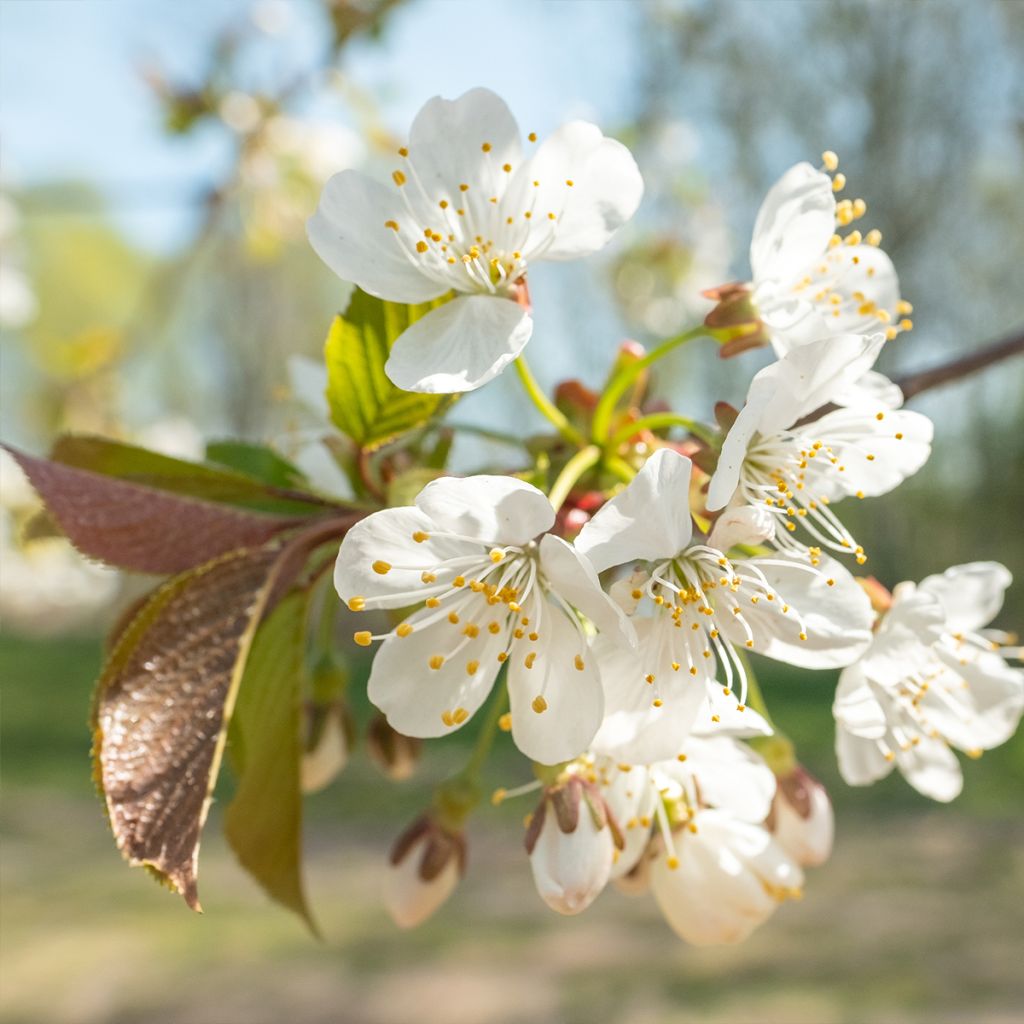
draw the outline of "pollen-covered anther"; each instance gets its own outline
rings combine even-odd
[[[577,654],[574,659],[574,667],[579,671],[583,671],[585,667],[585,663],[583,658],[581,655]]]
[[[406,177],[403,172],[399,170],[395,170],[392,174],[392,178],[397,187],[401,187],[405,185],[406,181]]]
[[[548,709],[548,705],[544,697],[538,694],[531,703],[532,710],[539,715]]]
[[[479,662],[475,660],[472,660],[467,663],[466,667],[466,671],[468,675],[472,676],[476,674],[479,669]]]
[[[414,630],[413,626],[407,622],[403,622],[397,626],[395,631],[397,636],[403,638],[412,634]]]
[[[353,639],[356,644],[364,647],[369,646],[372,642],[372,634],[368,631],[358,631],[353,634]]]
[[[400,230],[399,224],[393,220],[387,220],[384,226],[387,228],[397,232]]]
[[[652,703],[652,707],[659,708],[663,706],[663,700],[660,698],[656,698]]]
[[[373,561],[372,568],[375,573],[381,575],[385,575],[391,570],[392,566],[388,562],[381,560]]]
[[[445,659],[443,655],[437,654],[432,656],[428,660],[428,664],[429,668],[436,671],[441,669],[444,663]]]
[[[524,666],[528,669],[532,669],[536,658],[536,652],[532,651],[525,656],[524,662]]]
[[[364,610],[366,606],[366,599],[362,596],[352,596],[347,602],[348,609],[353,612],[360,612]]]

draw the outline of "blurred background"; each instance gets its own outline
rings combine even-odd
[[[382,171],[423,100],[486,84],[507,99],[523,129],[545,135],[569,117],[589,117],[633,148],[648,186],[641,214],[596,261],[539,268],[529,282],[538,320],[530,360],[547,387],[569,376],[597,386],[622,339],[658,340],[704,317],[701,289],[746,276],[750,225],[763,192],[788,165],[832,149],[897,265],[916,328],[887,348],[882,369],[896,376],[940,363],[1024,328],[1024,3],[796,2],[769,0],[484,3],[455,0],[180,0],[176,4],[0,0],[0,437],[38,453],[62,430],[103,433],[197,459],[208,437],[245,437],[289,446],[302,425],[285,383],[290,355],[319,355],[330,317],[346,304],[345,289],[307,248],[303,226],[328,175],[347,166]],[[415,934],[398,933],[376,900],[387,845],[461,756],[459,737],[437,744],[412,782],[389,787],[358,757],[335,784],[310,800],[307,827],[310,897],[328,939],[319,945],[250,883],[222,842],[216,805],[202,849],[203,918],[120,862],[90,782],[86,720],[106,624],[139,584],[80,561],[61,540],[37,529],[33,496],[6,461],[0,468],[0,672],[3,682],[2,927],[0,931],[0,1014],[9,1022],[478,1022],[1001,1022],[1021,1019],[1024,918],[1024,740],[965,763],[966,792],[951,808],[935,807],[895,777],[869,790],[844,789],[835,772],[830,708],[834,677],[759,666],[772,711],[834,796],[839,830],[833,861],[811,874],[804,902],[787,906],[745,946],[704,952],[679,944],[650,903],[610,891],[580,919],[555,919],[535,896],[520,842],[520,808],[484,809],[471,836],[469,876],[449,905]],[[1024,582],[1024,370],[1020,358],[914,401],[937,422],[936,452],[925,469],[894,495],[859,504],[845,519],[867,541],[873,573],[890,586],[970,559],[1001,559]],[[722,363],[709,344],[689,346],[661,364],[653,388],[689,414],[705,418],[719,397],[739,403],[764,354]],[[459,419],[525,433],[543,426],[509,375],[460,404]],[[464,469],[500,463],[502,452],[477,441],[456,453]],[[1014,631],[1024,621],[1024,585],[1017,585],[996,625]],[[515,785],[523,768],[502,748],[490,782]]]

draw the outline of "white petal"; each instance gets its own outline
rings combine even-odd
[[[933,426],[928,417],[908,410],[852,409],[837,410],[806,426],[807,436],[823,441],[837,462],[820,462],[820,470],[807,485],[832,498],[860,493],[865,496],[876,496],[887,493],[921,468],[930,456]],[[878,421],[879,412],[884,418]]]
[[[702,801],[710,806],[727,811],[740,820],[756,824],[763,822],[769,813],[776,790],[775,776],[762,758],[747,745],[724,735],[711,738],[704,738],[693,735],[686,739],[682,747],[686,761],[670,761],[663,769],[669,776],[681,779],[688,774],[695,777],[699,787]]]
[[[383,900],[390,915],[400,928],[413,928],[427,920],[450,896],[456,887],[460,878],[458,860],[454,857],[450,858],[437,876],[428,882],[419,876],[419,865],[424,854],[423,839],[409,850],[403,860],[397,865],[389,864],[383,882]]]
[[[658,796],[647,767],[638,764],[627,768],[625,764],[612,759],[598,763],[600,774],[609,776],[611,781],[601,788],[606,804],[619,826],[624,840],[624,846],[614,861],[611,873],[612,878],[619,878],[629,873],[641,858],[650,841],[652,821]]]
[[[883,310],[889,314],[889,319],[895,321],[900,294],[897,274],[889,256],[877,246],[864,245],[850,246],[844,245],[829,251],[830,275],[833,279],[832,292],[840,295],[843,301],[838,308],[840,316],[829,316],[831,330],[835,333],[867,334],[878,330],[880,322],[875,310]],[[871,311],[860,312],[869,307]]]
[[[486,88],[474,88],[452,101],[435,96],[422,107],[411,126],[409,138],[409,161],[431,204],[460,195],[459,185],[469,184],[464,202],[486,204],[486,197],[492,194],[495,178],[503,173],[499,170],[506,162],[517,167],[522,159],[519,129],[508,107],[499,96]]]
[[[809,800],[809,814],[805,817],[784,797],[781,787],[774,804],[773,834],[776,841],[790,857],[802,866],[819,866],[827,861],[832,851],[834,835],[834,813],[826,790],[821,784],[812,779],[807,785]]]
[[[518,177],[516,195],[533,207],[535,225],[527,245],[539,251],[533,258],[552,260],[570,260],[598,251],[605,246],[615,231],[633,216],[642,198],[643,182],[635,161],[627,148],[615,140],[604,137],[595,125],[576,120],[565,125],[544,141]],[[556,215],[553,228],[548,228],[548,212]]]
[[[512,719],[512,736],[518,748],[528,757],[543,764],[554,764],[573,759],[588,748],[601,722],[604,701],[598,668],[574,624],[562,610],[545,598],[532,603],[529,616],[539,639],[529,646],[522,640],[510,650],[507,679]],[[531,667],[526,666],[530,654],[535,654]],[[533,704],[540,697],[544,703]]]
[[[741,710],[735,695],[731,692],[727,695],[723,692],[723,688],[717,680],[711,679],[706,684],[706,698],[700,708],[692,730],[692,735],[705,737],[726,736],[737,738],[748,738],[756,736],[770,736],[774,731],[764,717],[747,705]]]
[[[538,893],[551,908],[564,915],[573,915],[585,910],[601,892],[609,880],[614,852],[612,836],[609,827],[597,828],[584,799],[580,806],[577,828],[571,833],[562,833],[554,813],[549,809],[535,847],[530,855],[531,870]]]
[[[896,764],[910,785],[923,795],[940,802],[949,802],[959,795],[963,786],[962,772],[956,757],[944,742],[924,736],[921,741],[907,750],[899,749],[896,755]]]
[[[940,603],[946,615],[946,626],[952,632],[972,632],[988,624],[998,613],[1002,606],[1005,592],[1012,582],[1012,576],[1005,566],[995,562],[975,562],[949,568],[944,573],[930,576],[921,582],[919,589],[933,595]]]
[[[634,560],[654,560],[671,557],[688,547],[692,533],[692,521],[689,509],[689,494],[692,464],[689,459],[669,449],[660,449],[651,456],[637,475],[624,490],[605,505],[585,524],[576,541],[576,547],[588,557],[598,571]]]
[[[415,499],[417,507],[437,529],[477,539],[483,544],[509,545],[520,546],[550,529],[555,522],[555,513],[545,495],[530,484],[509,476],[478,475],[466,478],[444,477],[428,483]]]
[[[636,622],[640,650],[632,651],[598,636],[593,645],[593,657],[599,663],[604,694],[604,719],[592,743],[593,750],[620,761],[632,764],[647,764],[674,757],[682,747],[705,700],[707,674],[714,671],[713,661],[696,677],[683,668],[673,671],[671,649],[666,641],[675,631],[667,615]],[[646,683],[646,674],[653,675],[657,685]],[[655,697],[662,702],[655,707]]]
[[[757,545],[772,538],[775,533],[775,517],[760,506],[743,506],[727,509],[716,521],[708,539],[708,545],[725,553],[737,545]]]
[[[464,294],[431,311],[414,323],[396,339],[384,370],[396,386],[407,391],[436,394],[449,394],[471,391],[490,381],[518,356],[529,340],[534,325],[528,312],[514,301],[497,296]]]
[[[867,786],[889,775],[895,763],[886,759],[876,740],[855,735],[837,723],[835,739],[838,765],[843,780],[850,786]]]
[[[898,386],[881,373],[871,370],[849,385],[837,391],[832,400],[837,405],[851,407],[870,407],[893,410],[900,408],[904,401],[903,393]]]
[[[385,714],[391,727],[407,736],[428,737],[446,735],[469,720],[487,698],[500,668],[497,655],[503,650],[508,637],[507,629],[492,635],[481,622],[480,635],[455,652],[464,637],[462,630],[469,620],[465,616],[462,625],[453,625],[446,617],[427,625],[420,625],[432,613],[428,608],[405,621],[414,627],[412,634],[405,637],[393,636],[383,642],[375,655],[368,684],[368,695],[371,702]],[[466,717],[449,725],[442,716],[464,708]],[[446,658],[439,670],[430,669],[428,660],[437,654]],[[469,673],[470,662],[476,662],[475,672]]]
[[[433,570],[450,558],[472,554],[485,557],[485,552],[465,542],[431,536],[420,544],[413,539],[414,534],[431,532],[434,522],[418,508],[402,507],[378,511],[355,524],[347,533],[341,544],[334,572],[335,588],[344,602],[360,597],[367,609],[407,607],[430,596],[431,591],[421,578],[422,572]],[[373,567],[384,562],[389,568],[382,574]]]
[[[874,618],[868,598],[847,570],[834,560],[823,557],[817,570],[810,571],[801,556],[780,554],[774,558],[757,558],[735,564],[741,575],[745,567],[756,568],[763,574],[776,596],[771,602],[762,596],[755,606],[747,599],[741,601],[741,614],[715,614],[722,633],[737,646],[747,646],[748,638],[753,640],[753,650],[763,655],[806,668],[829,668],[847,666],[866,651],[871,641],[871,628]],[[802,631],[807,639],[799,639]],[[827,579],[835,580],[829,587]]]
[[[855,664],[844,669],[840,675],[833,706],[833,713],[839,726],[857,737],[875,740],[881,739],[885,735],[887,728],[885,711],[868,681],[860,664]]]
[[[307,223],[307,234],[312,247],[326,264],[342,279],[354,283],[371,295],[393,302],[416,303],[433,299],[447,291],[448,286],[424,274],[404,253],[400,237],[419,238],[421,229],[411,221],[398,194],[357,171],[345,170],[331,178],[325,186],[317,210]],[[398,233],[385,225],[388,220],[400,224]]]
[[[339,705],[332,705],[327,710],[321,733],[313,750],[303,752],[300,764],[300,786],[303,793],[314,793],[328,786],[345,767],[349,758],[349,746]]]
[[[755,221],[750,252],[750,259],[754,280],[775,279],[788,281],[799,276],[806,267],[824,253],[835,230],[835,200],[830,177],[803,161],[792,167],[772,186],[764,200]]]
[[[636,635],[632,624],[622,610],[602,589],[596,573],[590,561],[565,540],[552,534],[545,534],[540,543],[540,561],[542,574],[555,592],[589,619],[601,632],[610,638],[631,647],[636,646]]]

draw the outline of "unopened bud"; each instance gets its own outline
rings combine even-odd
[[[418,819],[398,837],[390,853],[383,895],[387,911],[400,928],[413,928],[427,920],[449,897],[465,872],[466,846],[464,835],[444,828],[428,813]]]
[[[830,857],[834,833],[834,816],[832,806],[825,787],[798,764],[792,771],[777,778],[777,789],[771,812],[766,824],[777,842],[795,861],[803,866],[820,866]]]
[[[423,742],[418,738],[410,737],[398,732],[391,727],[384,715],[378,713],[369,724],[365,737],[366,749],[373,763],[385,776],[393,781],[404,781],[413,775],[419,762]]]
[[[542,898],[551,908],[562,914],[571,915],[581,912],[600,894],[610,877],[616,848],[622,849],[622,835],[597,786],[571,774],[566,780],[548,787],[540,804],[530,820],[525,842],[536,887]]]
[[[718,303],[705,318],[704,324],[722,345],[719,354],[721,358],[729,358],[752,348],[761,347],[769,343],[769,335],[759,315],[748,286],[740,283],[734,283],[703,291],[703,296]]]
[[[313,701],[307,702],[304,707],[304,745],[300,768],[301,789],[305,793],[311,793],[321,790],[333,781],[346,765],[354,741],[354,726],[349,709],[342,701],[335,700],[325,704]]]

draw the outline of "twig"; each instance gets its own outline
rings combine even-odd
[[[1002,360],[1018,355],[1024,354],[1024,330],[1013,335],[990,344],[966,355],[924,371],[909,374],[895,380],[907,400],[923,392],[969,375]]]

